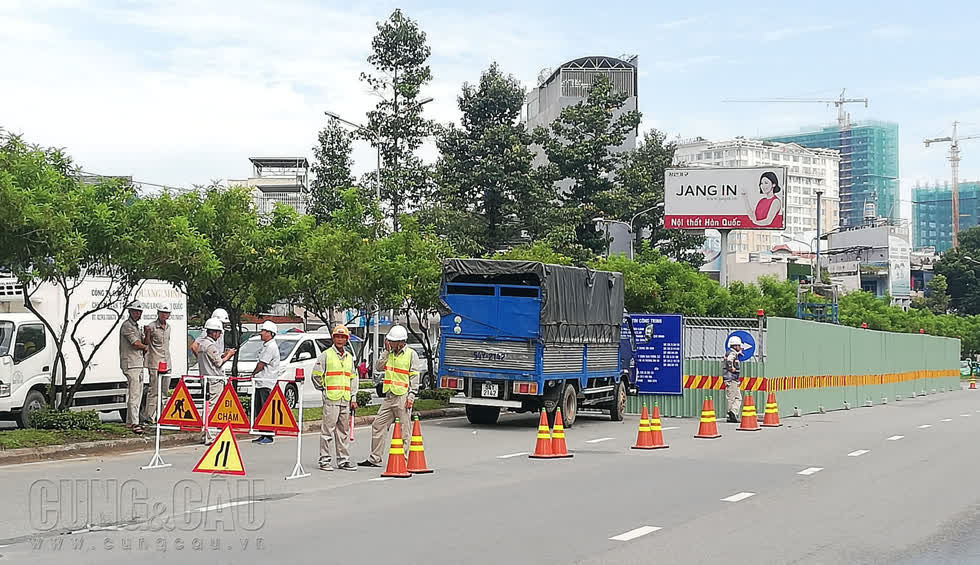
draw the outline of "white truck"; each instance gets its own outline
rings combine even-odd
[[[15,279],[0,278],[0,420],[15,420],[21,428],[29,425],[30,413],[45,406],[56,356],[55,341],[39,319],[26,309],[22,292]],[[118,411],[125,422],[127,383],[119,365],[119,330],[117,325],[96,353],[71,406],[73,410]],[[156,316],[155,307],[165,304],[171,308],[171,377],[187,373],[187,321],[186,298],[182,292],[162,281],[147,280],[135,297],[146,306],[141,326],[152,321]],[[76,319],[105,293],[109,281],[98,277],[88,277],[74,293],[68,308],[69,333]],[[116,322],[116,315],[110,310],[103,310],[86,318],[78,328],[83,351],[90,352],[94,346]],[[59,288],[52,285],[38,289],[32,300],[36,308],[57,328],[65,310],[64,298]],[[69,387],[77,378],[82,364],[69,337],[64,345]],[[149,378],[144,371],[144,382]]]

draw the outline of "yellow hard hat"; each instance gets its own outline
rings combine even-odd
[[[343,335],[349,337],[350,333],[347,327],[342,324],[338,324],[333,330],[332,335]]]

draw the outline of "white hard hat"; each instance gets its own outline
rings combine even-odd
[[[274,322],[266,320],[261,326],[260,329],[262,331],[268,331],[274,334],[278,334],[278,327]]]
[[[741,347],[742,343],[741,339],[737,336],[732,336],[729,341],[729,347],[731,347],[737,345]]]
[[[391,328],[387,334],[386,339],[389,341],[399,342],[402,341],[407,341],[408,335],[407,331],[402,325],[396,325]]]
[[[171,313],[171,310],[168,304],[160,304],[157,308],[157,312],[166,313]]]
[[[129,310],[133,310],[142,312],[144,309],[143,304],[138,301],[133,301],[128,305],[127,309]]]
[[[213,311],[211,318],[216,319],[223,324],[230,323],[230,319],[228,314],[226,310],[222,308],[218,308]]]
[[[223,330],[223,326],[222,322],[218,319],[213,317],[205,322],[204,327],[205,330],[209,330],[221,331]]]

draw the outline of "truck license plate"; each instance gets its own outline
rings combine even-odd
[[[494,383],[482,383],[482,392],[481,396],[486,398],[487,397],[497,398],[499,393],[498,388],[498,384]]]

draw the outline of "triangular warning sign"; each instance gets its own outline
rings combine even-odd
[[[237,475],[245,475],[245,471],[238,446],[233,434],[231,426],[225,426],[212,444],[206,451],[192,471],[194,472]]]
[[[279,387],[274,387],[265,404],[261,409],[257,416],[253,427],[255,430],[276,432],[278,434],[294,434],[298,433],[298,428],[297,424],[282,392]]]
[[[233,430],[244,429],[249,429],[249,424],[247,416],[243,407],[239,400],[233,384],[229,381],[223,389],[221,394],[218,399],[208,417],[208,427],[221,428],[225,426],[230,426]]]
[[[181,378],[174,392],[171,396],[161,414],[159,420],[159,425],[169,425],[178,426],[182,429],[200,429],[203,424],[202,420],[196,408],[183,378]]]

